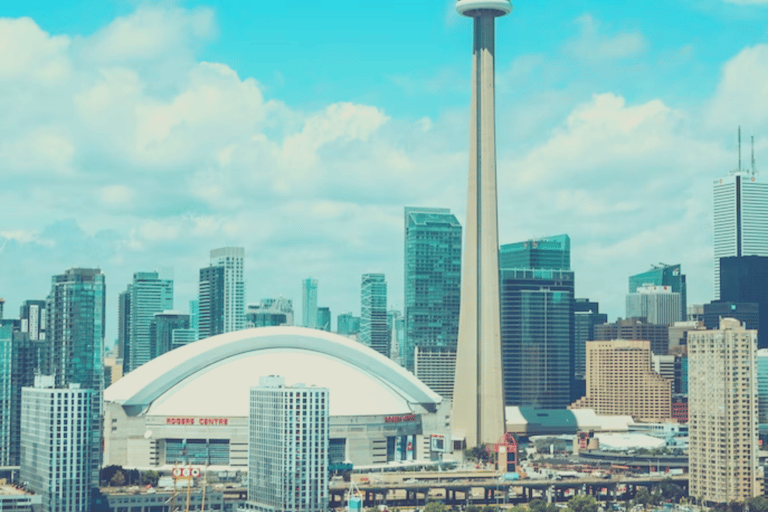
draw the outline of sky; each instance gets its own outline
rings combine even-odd
[[[175,271],[176,309],[184,310],[197,293],[198,270],[209,263],[209,250],[224,246],[245,247],[246,301],[281,296],[292,298],[300,319],[301,279],[318,278],[318,302],[336,314],[360,310],[360,275],[380,271],[387,275],[390,307],[403,308],[403,206],[449,207],[462,223],[465,215],[471,60],[471,21],[455,14],[453,0],[366,2],[345,0],[296,2],[84,0],[6,0],[0,9],[0,293],[6,300],[6,317],[15,317],[22,301],[47,297],[51,277],[73,267],[100,267],[107,281],[107,344],[116,338],[117,298],[136,272],[171,266]],[[571,238],[577,296],[599,301],[610,320],[623,316],[628,277],[659,263],[681,263],[688,280],[688,304],[709,302],[713,297],[712,182],[737,166],[736,127],[743,126],[745,160],[753,133],[758,171],[768,159],[768,0],[658,0],[619,2],[561,0],[514,3],[513,13],[496,21],[497,145],[500,243],[567,233]]]

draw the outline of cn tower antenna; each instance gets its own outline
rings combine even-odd
[[[751,138],[751,168],[753,177],[756,173],[755,153],[754,152],[754,136],[752,133]]]
[[[741,155],[741,127],[739,124],[738,131],[738,168],[739,172],[742,168]]]

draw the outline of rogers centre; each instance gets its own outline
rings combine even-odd
[[[301,383],[329,388],[330,427],[329,456],[331,464],[350,461],[357,466],[376,465],[405,460],[434,460],[440,455],[430,451],[430,437],[449,437],[448,420],[450,405],[403,368],[371,349],[347,338],[323,331],[296,327],[264,327],[228,333],[195,342],[167,353],[136,369],[105,390],[104,465],[167,470],[182,464],[207,465],[220,470],[247,470],[249,389],[258,385],[261,375],[282,375],[288,385]]]

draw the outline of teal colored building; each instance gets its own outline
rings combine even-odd
[[[499,262],[500,269],[537,269],[570,270],[570,238],[567,234],[563,234],[537,239],[533,239],[515,243],[501,245],[500,249]]]
[[[455,215],[445,208],[404,207],[404,294],[405,340],[401,352],[403,356],[403,366],[414,372],[414,349],[435,347],[456,350],[459,316],[462,245],[462,227]]]

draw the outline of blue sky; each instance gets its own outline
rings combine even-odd
[[[195,295],[198,268],[207,264],[209,249],[225,245],[245,246],[248,302],[279,294],[300,301],[299,281],[308,275],[320,279],[319,302],[336,313],[359,310],[360,273],[386,272],[391,306],[402,307],[402,210],[405,205],[448,206],[463,220],[466,189],[471,22],[453,13],[453,1],[297,2],[80,0],[67,2],[31,0],[2,3],[0,18],[0,198],[5,209],[0,224],[0,292],[11,316],[23,300],[47,296],[50,276],[72,266],[101,266],[108,281],[108,342],[115,338],[116,296],[134,272],[174,266],[178,309]],[[610,317],[623,316],[627,277],[657,262],[682,263],[689,280],[689,302],[707,302],[712,298],[711,182],[736,165],[735,127],[755,133],[758,163],[768,159],[768,0],[670,0],[641,2],[517,2],[511,15],[497,21],[497,108],[500,235],[502,243],[566,232],[571,235],[578,296],[599,300]]]

